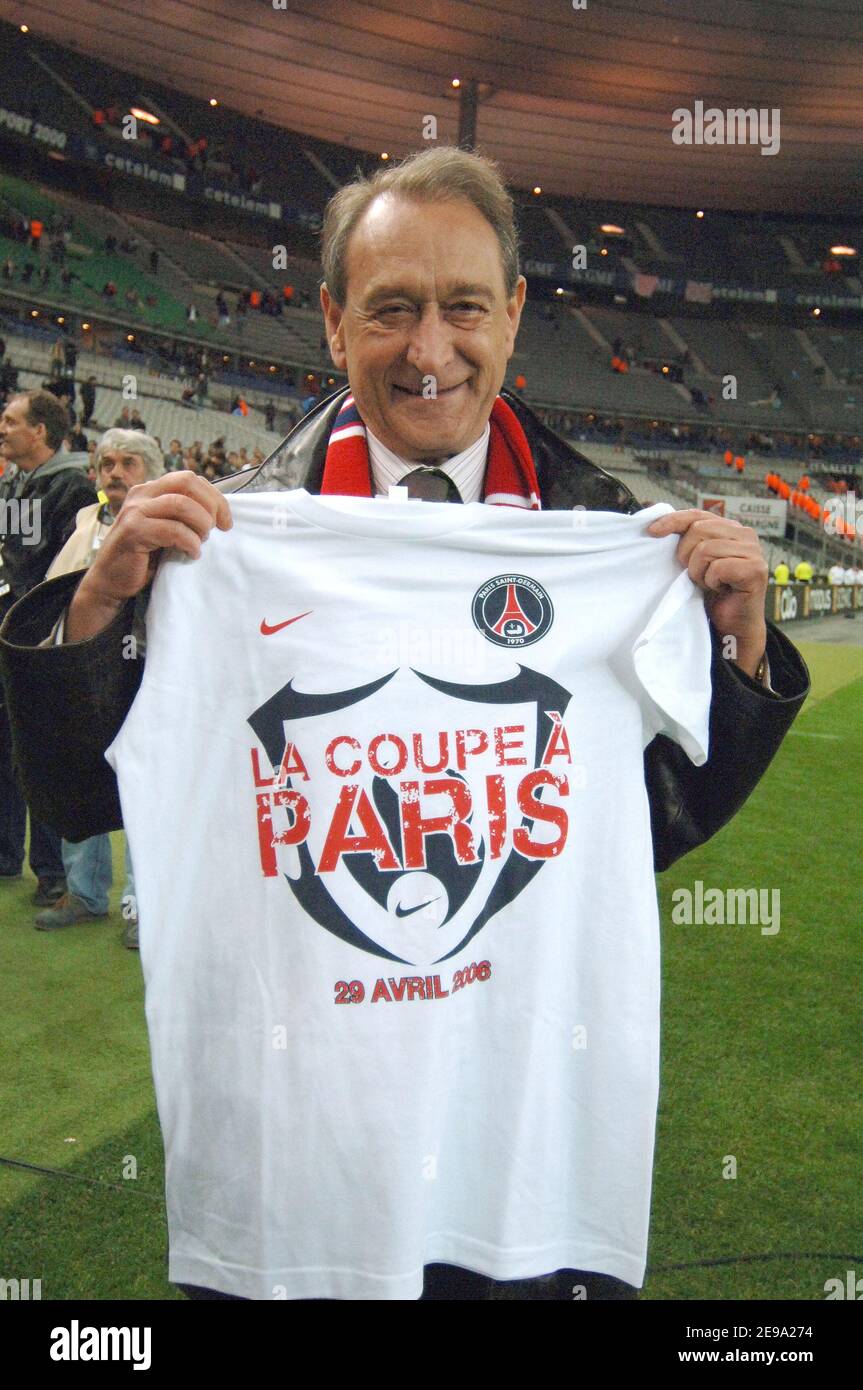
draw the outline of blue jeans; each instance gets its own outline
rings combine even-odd
[[[69,892],[82,899],[92,912],[101,914],[107,911],[110,891],[113,880],[111,846],[108,834],[92,836],[79,844],[62,840],[62,853]],[[128,840],[126,837],[125,856],[126,880],[123,897],[134,896],[134,880]]]

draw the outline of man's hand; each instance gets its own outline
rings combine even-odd
[[[750,676],[754,677],[766,649],[765,599],[769,570],[757,533],[738,522],[699,509],[686,509],[667,514],[648,525],[648,533],[655,536],[680,535],[677,557],[695,583],[705,591],[707,612],[713,625],[723,637],[731,636],[736,640],[730,658]]]
[[[107,628],[128,599],[141,591],[153,577],[163,549],[175,548],[197,559],[214,524],[226,532],[233,525],[227,500],[210,482],[184,469],[131,488],[93,563],[76,590],[68,611],[64,632],[64,642],[81,642]]]

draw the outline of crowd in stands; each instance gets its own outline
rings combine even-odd
[[[58,336],[51,353],[51,375],[42,385],[42,389],[64,405],[66,430],[63,446],[70,453],[90,453],[91,462],[86,475],[95,482],[96,474],[93,459],[97,449],[97,441],[86,434],[85,429],[105,430],[109,422],[93,420],[96,398],[96,377],[91,375],[76,381],[75,375],[78,353],[74,340]],[[186,468],[212,480],[228,476],[262,462],[265,456],[259,447],[228,450],[222,435],[205,445],[200,438],[184,443],[174,438],[165,450],[165,470]],[[6,341],[0,335],[0,410],[19,393],[18,371],[6,358]],[[147,425],[138,405],[124,406],[110,427],[126,431],[138,431],[146,435]],[[248,406],[240,395],[231,402],[231,413],[236,415],[248,414]],[[270,402],[265,414],[270,429],[275,422],[275,408]],[[287,413],[290,419],[298,419],[302,411],[295,402]],[[156,437],[155,443],[162,451],[163,443]]]
[[[754,453],[764,456],[828,462],[858,466],[863,452],[862,436],[833,433],[774,432],[752,431],[743,433],[730,426],[642,419],[535,406],[536,413],[551,428],[574,441],[605,443],[620,447],[659,449],[675,452],[693,452],[724,455],[730,447],[736,453]]]

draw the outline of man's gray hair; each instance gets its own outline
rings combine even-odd
[[[518,239],[512,200],[493,162],[485,157],[456,147],[439,146],[410,156],[399,164],[378,170],[370,179],[363,175],[336,192],[327,205],[323,222],[321,256],[326,286],[334,302],[343,308],[347,293],[346,259],[348,242],[355,227],[370,205],[379,196],[388,193],[421,202],[465,200],[473,204],[491,226],[499,241],[507,298],[515,292],[519,274]]]
[[[120,452],[124,454],[133,454],[141,458],[145,465],[148,479],[153,479],[162,475],[165,470],[162,451],[154,438],[140,430],[117,428],[111,428],[102,435],[98,443],[93,457],[95,466],[99,469],[104,452]]]

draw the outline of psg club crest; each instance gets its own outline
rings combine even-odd
[[[348,944],[390,961],[428,967],[456,954],[551,861],[563,853],[569,832],[571,751],[564,719],[571,693],[547,676],[521,665],[516,676],[476,686],[450,682],[403,667],[360,687],[322,693],[302,692],[290,681],[248,719],[259,745],[250,749],[262,873],[285,881],[306,918]],[[499,625],[507,606],[507,586],[531,585],[530,596],[519,608],[534,634],[551,620],[548,599],[532,581],[505,577],[488,617]]]
[[[551,627],[554,614],[550,598],[541,585],[524,575],[499,575],[485,583],[475,594],[472,605],[472,616],[475,625],[487,639],[497,645],[512,648],[527,646],[541,639]]]

